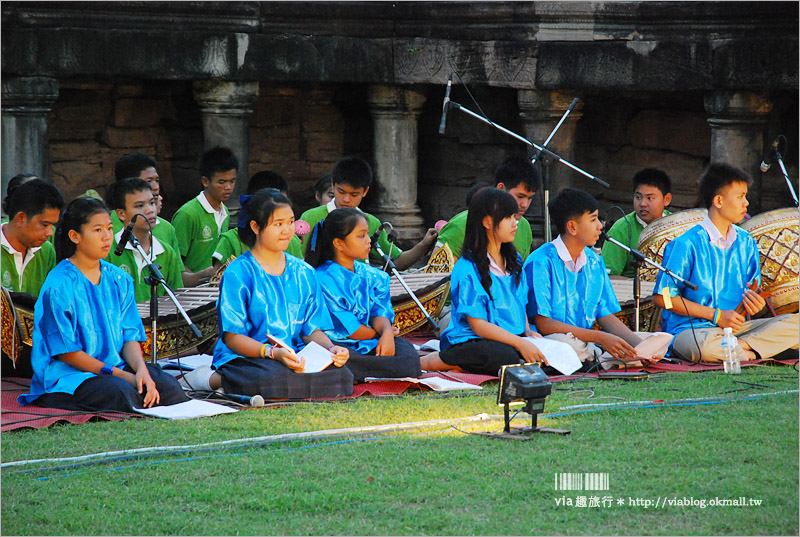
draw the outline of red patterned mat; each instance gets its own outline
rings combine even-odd
[[[23,408],[17,401],[17,396],[28,391],[30,379],[9,377],[2,380],[2,406],[0,410],[1,431],[5,432],[23,428],[38,428],[47,427],[58,422],[81,423],[94,420],[105,420],[118,421],[131,417],[142,418],[142,415],[111,412],[93,413],[69,411],[58,409],[36,407],[29,405]],[[354,385],[354,392],[351,398],[367,395],[377,396],[401,394],[410,389],[429,390],[426,386],[404,381],[382,381]],[[679,364],[655,363],[642,368],[632,368],[628,371],[639,371],[644,370],[650,373],[678,373],[722,370],[722,365],[693,365],[687,361]],[[437,377],[448,378],[478,385],[499,378],[494,376],[459,373],[448,373],[444,375],[437,373],[426,373],[421,378]],[[591,378],[597,376],[596,371],[592,373],[549,377],[552,382],[568,381],[583,376]],[[775,362],[792,367],[798,360],[790,360],[759,360],[743,363],[743,367],[768,362]]]
[[[91,420],[103,420],[118,421],[131,417],[143,417],[139,415],[115,412],[105,412],[97,413],[74,411],[50,408],[43,408],[32,405],[22,406],[18,403],[17,398],[20,394],[28,392],[31,379],[7,377],[2,380],[1,391],[2,406],[0,410],[0,431],[5,432],[23,428],[38,428],[47,427],[57,422],[84,423]]]

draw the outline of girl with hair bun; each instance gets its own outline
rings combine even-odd
[[[133,282],[130,276],[105,260],[112,245],[113,231],[108,209],[102,201],[92,198],[77,198],[68,205],[57,229],[55,242],[58,264],[47,276],[35,306],[32,360],[33,375],[30,392],[19,397],[20,403],[71,410],[132,412],[136,408],[169,405],[188,400],[177,381],[155,365],[144,363],[140,342],[147,340],[144,328],[136,306]]]
[[[343,396],[353,394],[353,375],[344,365],[349,359],[348,349],[333,344],[324,332],[333,326],[313,269],[300,259],[285,253],[294,234],[294,214],[289,199],[277,190],[269,188],[260,190],[243,204],[245,226],[239,228],[240,238],[251,249],[232,261],[222,276],[218,304],[219,339],[216,345],[211,368],[198,368],[184,376],[186,383],[191,389],[214,390],[221,387],[228,393],[250,396],[260,395],[266,399],[301,399]],[[320,372],[304,374],[305,362],[296,353],[313,341],[333,353],[333,365]],[[268,336],[283,342],[291,348],[272,345]]]

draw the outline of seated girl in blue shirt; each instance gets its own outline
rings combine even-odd
[[[105,261],[112,244],[113,234],[109,211],[102,201],[91,198],[77,198],[68,205],[56,232],[55,247],[59,263],[48,275],[35,306],[32,361],[34,373],[30,393],[19,396],[20,403],[71,410],[132,412],[134,408],[169,405],[189,400],[176,380],[156,365],[145,364],[139,342],[147,340],[136,305],[132,278],[120,269]]]
[[[392,325],[394,314],[391,303],[388,274],[365,263],[356,262],[368,258],[371,246],[367,220],[360,210],[352,208],[335,209],[315,226],[305,260],[316,268],[316,274],[333,321],[333,328],[325,332],[333,341],[350,349],[350,360],[346,363],[358,383],[366,377],[417,377],[421,374],[419,354],[409,342],[396,336],[397,331]]]
[[[353,375],[344,365],[349,359],[349,349],[333,344],[324,332],[333,326],[313,269],[303,261],[285,253],[294,234],[294,214],[290,201],[276,189],[267,188],[259,191],[242,204],[242,217],[247,224],[239,226],[240,237],[250,250],[235,259],[224,272],[220,284],[220,292],[217,306],[220,337],[214,350],[212,365],[213,371],[207,368],[194,371],[184,377],[191,389],[222,389],[229,393],[251,396],[260,395],[267,399],[301,399],[343,396],[353,394]],[[333,366],[316,373],[304,373],[305,361],[295,353],[312,341],[333,352]],[[270,345],[268,336],[273,336],[291,348]]]
[[[512,243],[517,229],[517,220],[513,217],[518,211],[517,203],[512,195],[496,188],[486,188],[476,192],[470,203],[461,258],[455,264],[451,277],[451,297],[452,307],[450,324],[442,334],[439,353],[432,353],[422,358],[422,368],[426,370],[451,370],[456,368],[472,373],[496,375],[502,365],[525,363],[546,363],[544,356],[535,345],[522,337],[541,337],[530,329],[526,315],[527,284],[522,275],[522,259]]]

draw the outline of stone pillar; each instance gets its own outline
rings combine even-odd
[[[755,214],[761,211],[762,175],[759,168],[764,148],[764,134],[767,124],[768,115],[772,108],[772,103],[762,95],[750,92],[716,91],[705,95],[705,109],[709,115],[708,122],[711,128],[711,145],[710,156],[712,162],[722,162],[736,166],[748,172],[754,181],[747,196],[750,203],[749,214]]]
[[[377,85],[369,87],[368,98],[369,109],[374,123],[374,147],[375,177],[380,183],[383,189],[376,214],[379,219],[391,222],[400,239],[417,241],[423,237],[425,232],[424,223],[417,201],[418,142],[417,123],[425,99],[423,95],[413,90],[397,87]]]
[[[525,136],[532,142],[542,146],[577,95],[560,91],[536,90],[519,90],[517,94],[518,107],[525,126]],[[578,120],[582,117],[582,104],[578,103],[553,137],[547,148],[570,163],[577,165],[573,160],[575,132]],[[581,183],[576,183],[576,172],[560,163],[555,163],[552,158],[547,157],[539,160],[537,166],[541,174],[545,171],[541,166],[542,161],[550,163],[547,168],[550,200],[562,189]],[[533,248],[544,242],[544,216],[547,210],[544,192],[538,193],[527,214],[532,221],[534,240]],[[532,156],[536,151],[532,146],[528,152]],[[592,170],[584,170],[592,174]]]
[[[200,106],[204,145],[204,150],[219,146],[229,147],[238,158],[240,163],[234,194],[227,204],[230,209],[239,209],[238,197],[245,193],[249,175],[249,122],[259,95],[259,82],[238,82],[219,80],[206,80],[193,82],[194,97]]]
[[[56,79],[44,77],[21,77],[19,78],[4,78],[2,88],[2,198],[6,193],[7,179],[19,173],[33,173],[44,179],[49,179],[49,162],[47,128],[47,115],[58,95],[58,83]]]

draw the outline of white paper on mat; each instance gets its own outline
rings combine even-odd
[[[569,375],[581,368],[581,362],[575,350],[569,344],[562,342],[545,338],[533,338],[525,336],[525,339],[534,344],[544,355],[547,360],[548,365],[554,368],[564,375]]]
[[[440,339],[432,339],[427,341],[419,347],[419,350],[427,350],[436,351],[436,352],[440,351]]]
[[[188,419],[236,412],[236,409],[202,400],[190,399],[189,401],[167,406],[159,406],[148,408],[134,409],[137,413],[165,419]]]
[[[311,341],[296,355],[301,358],[305,358],[305,364],[304,373],[311,373],[320,372],[333,363],[332,357],[333,357],[332,353],[320,345],[313,341]]]
[[[449,391],[470,389],[477,390],[483,390],[481,386],[465,382],[450,380],[438,377],[419,378],[407,377],[390,378],[380,377],[365,377],[364,382],[393,381],[403,381],[427,386],[435,391]]]

